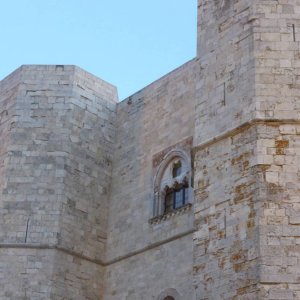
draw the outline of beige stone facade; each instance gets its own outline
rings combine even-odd
[[[122,300],[213,300],[300,299],[300,62],[300,0],[198,0],[198,46],[197,57],[123,101],[118,103],[117,88],[74,66],[23,66],[0,82],[0,299],[25,300],[61,299]]]

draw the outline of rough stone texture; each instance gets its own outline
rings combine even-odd
[[[18,87],[20,79],[20,72],[14,72],[4,80],[0,82],[0,97],[1,101],[0,126],[1,143],[0,152],[0,187],[2,192],[6,186],[8,180],[6,176],[7,168],[9,157],[9,148],[11,136],[11,131],[16,118],[14,113],[16,104],[16,99],[18,91]],[[3,215],[0,219],[1,228],[0,235],[0,240],[8,239],[10,234],[7,230],[10,229],[5,227],[6,222]],[[11,234],[18,235],[13,229]],[[1,200],[1,210],[3,205]]]
[[[124,299],[129,300],[157,300],[159,295],[169,288],[173,288],[177,290],[182,299],[194,299],[194,290],[192,284],[192,259],[193,247],[191,241],[191,234],[169,243],[165,243],[160,246],[131,257],[111,265],[107,271],[107,283],[105,299],[110,300]]]
[[[300,124],[295,125],[287,124],[273,124],[273,126],[267,125],[261,125],[258,129],[259,138],[258,143],[259,159],[265,161],[263,171],[260,175],[260,188],[259,201],[261,208],[259,219],[259,225],[260,246],[259,250],[261,257],[260,273],[261,289],[261,297],[264,299],[299,299],[300,295],[299,272],[299,261],[300,249],[299,240],[300,236],[299,207],[299,164],[300,160],[299,155],[300,151],[299,146],[300,139],[297,133],[300,129]]]
[[[194,235],[194,266],[195,284],[197,299],[258,299],[256,286],[258,282],[258,247],[259,243],[257,215],[258,205],[256,201],[257,190],[255,158],[256,138],[255,129],[249,128],[232,137],[228,137],[218,143],[209,145],[198,150],[195,156],[195,223],[197,231]]]
[[[136,258],[121,261],[108,267],[107,295],[108,299],[156,299],[158,292],[162,291],[168,287],[178,287],[180,293],[188,295],[192,299],[191,284],[185,284],[192,271],[192,258],[187,254],[180,254],[181,250],[187,253],[191,251],[192,238],[190,233],[193,228],[193,215],[191,209],[180,215],[174,216],[159,224],[149,224],[149,220],[153,215],[153,157],[161,151],[178,143],[193,135],[195,87],[196,80],[195,71],[196,62],[193,60],[129,98],[119,104],[117,114],[117,139],[114,159],[112,187],[109,218],[109,235],[107,247],[107,260],[109,261],[140,250],[178,235],[186,235],[179,239],[152,250],[143,252]],[[152,283],[154,278],[161,278],[164,273],[167,281],[161,280],[157,284]],[[150,267],[149,274],[143,274],[143,263]],[[170,269],[161,269],[155,270],[155,266],[164,265],[169,265]],[[133,288],[133,284],[138,277],[141,285],[139,288]],[[184,241],[191,243],[184,250]],[[129,269],[132,276],[127,276]],[[128,285],[128,279],[133,283]]]
[[[11,299],[22,300],[26,299],[35,300],[58,299],[100,299],[104,288],[104,268],[92,262],[79,258],[75,256],[62,253],[54,249],[34,249],[33,245],[33,249],[25,248],[20,248],[0,249],[0,280],[1,284],[0,299],[6,300]]]
[[[3,246],[0,272],[4,275],[10,267],[6,255],[10,256],[10,249],[15,247],[24,248],[32,247],[33,250],[25,249],[29,254],[21,259],[20,264],[25,262],[30,263],[36,248],[42,253],[41,247],[52,251],[69,251],[73,257],[64,259],[62,253],[54,253],[45,264],[51,264],[51,267],[43,266],[44,262],[40,261],[41,266],[31,272],[39,274],[45,268],[54,270],[47,278],[47,282],[52,281],[51,295],[71,296],[69,287],[76,285],[76,280],[82,282],[76,293],[76,299],[93,299],[99,295],[102,288],[103,278],[95,284],[96,277],[103,273],[103,268],[100,264],[104,257],[109,189],[111,178],[111,156],[115,131],[116,90],[112,86],[74,66],[22,66],[13,76],[17,78],[11,87],[6,87],[6,82],[11,82],[10,77],[5,80],[1,99],[4,104],[3,123],[1,131],[5,147],[1,148],[3,160],[1,171],[4,179],[1,185],[1,198],[0,207],[1,221],[0,241]],[[34,296],[35,290],[24,274],[24,285],[20,286],[11,284],[11,298],[17,297],[25,289],[29,299],[49,299],[49,291],[44,291],[45,295]],[[95,266],[81,272],[76,272],[87,262],[81,262],[83,257],[95,262]],[[42,275],[39,284],[44,285]],[[30,270],[26,274],[30,276]]]
[[[300,104],[299,83],[300,1],[293,0],[198,0],[198,48],[197,57],[118,104],[116,90],[113,86],[74,66],[23,66],[0,83],[0,299],[46,299],[161,300],[170,295],[176,300],[201,300],[300,299],[300,182]],[[194,194],[187,205],[169,213],[156,216],[153,207],[155,197],[154,184],[156,174],[168,153],[179,148],[191,156]]]
[[[183,285],[180,278],[186,282],[184,278],[192,273],[192,259],[187,255],[178,254],[182,248],[182,239],[192,242],[191,231],[193,227],[193,215],[191,209],[179,215],[174,216],[165,221],[158,224],[149,224],[149,220],[153,217],[153,157],[163,150],[187,138],[193,136],[195,87],[196,79],[195,73],[196,62],[193,60],[119,104],[117,112],[117,138],[113,166],[112,192],[110,202],[110,206],[107,251],[107,262],[153,245],[181,234],[189,232],[187,236],[149,251],[139,254],[138,258],[125,261],[118,262],[108,267],[108,280],[107,295],[108,299],[155,299],[159,292],[170,286],[166,283],[171,281],[171,287],[180,287],[179,292],[188,295],[192,294],[190,285]],[[147,288],[133,289],[127,280],[134,280],[139,277],[143,286],[143,279],[149,276],[160,276],[164,270],[151,271],[147,274],[141,274],[141,261],[146,262],[147,266],[156,265],[165,265],[166,261],[166,255],[171,256],[167,260],[171,259],[170,265],[173,270],[177,270],[178,274],[172,278],[161,279],[159,284],[151,284],[147,283]],[[130,279],[119,271],[123,268],[129,269],[132,275]],[[163,256],[160,252],[167,253]]]
[[[192,222],[184,216],[180,219],[170,220],[170,224],[162,228],[150,227],[148,221],[153,215],[152,199],[153,193],[153,178],[152,161],[155,154],[193,135],[194,90],[186,87],[195,85],[195,76],[193,71],[194,61],[192,61],[124,101],[118,105],[117,136],[116,149],[113,164],[112,194],[110,204],[109,229],[107,260],[144,247],[149,244],[185,231],[192,226]],[[180,226],[174,226],[173,222],[182,224]],[[157,118],[155,127],[152,121]]]
[[[258,131],[258,163],[265,165],[264,172],[260,179],[260,191],[259,200],[262,206],[259,223],[261,265],[260,266],[260,279],[261,283],[260,296],[264,299],[300,299],[299,270],[299,235],[300,231],[299,214],[299,116],[300,105],[299,82],[299,36],[300,2],[288,0],[275,3],[259,1],[256,7],[256,12],[259,17],[255,23],[254,32],[256,68],[256,118],[279,121],[259,126]]]
[[[195,159],[195,202],[194,207],[196,232],[194,236],[194,282],[196,290],[196,299],[258,299],[258,290],[259,272],[258,255],[259,242],[258,237],[257,204],[256,135],[255,128],[241,125],[252,120],[255,115],[255,67],[252,19],[254,8],[254,1],[243,0],[233,1],[216,1],[205,0],[199,1],[198,54],[201,71],[197,95],[197,112],[195,126],[194,151]]]
[[[56,299],[51,297],[51,292],[53,284],[52,279],[54,256],[54,251],[45,249],[11,248],[9,249],[5,248],[0,250],[0,299],[6,300],[17,299],[15,300],[32,299],[37,300]]]
[[[50,299],[76,299],[80,300],[91,299],[89,300],[98,299],[103,299],[104,288],[104,274],[105,270],[104,267],[92,261],[79,257],[60,252],[56,252],[54,259],[52,278],[53,282],[53,286],[51,292]]]
[[[200,66],[200,78],[197,84],[196,113],[197,117],[195,123],[195,146],[235,128],[245,122],[250,120],[254,117],[255,107],[255,103],[253,99],[255,93],[254,86],[255,82],[254,63],[254,47],[252,22],[253,8],[253,0],[245,0],[231,1],[233,0],[219,1],[204,0],[199,2],[198,55]]]
[[[298,40],[300,3],[296,1],[243,1],[204,1],[199,1],[198,53],[203,78],[198,91],[198,110],[195,134],[195,147],[195,224],[198,229],[194,236],[194,244],[200,249],[194,251],[195,283],[197,291],[197,299],[299,299],[299,249],[297,243],[300,225],[297,220],[299,196],[299,168],[298,153],[299,99],[297,82],[298,70]],[[224,95],[217,91],[223,80],[224,90]],[[213,118],[216,120],[213,126],[206,121]],[[223,104],[218,104],[223,96]]]

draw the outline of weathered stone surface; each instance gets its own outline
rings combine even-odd
[[[192,278],[192,247],[193,211],[190,209],[179,215],[175,215],[158,224],[149,224],[149,220],[153,217],[153,159],[157,154],[175,144],[193,136],[194,122],[194,106],[197,62],[193,60],[129,98],[118,104],[117,117],[117,138],[113,166],[112,192],[110,201],[107,249],[107,262],[112,261],[116,258],[122,257],[158,243],[163,244],[148,251],[144,251],[135,258],[131,258],[117,262],[107,267],[108,276],[106,295],[109,299],[156,299],[161,292],[170,287],[176,288],[180,294],[185,295],[189,299],[193,299]],[[170,243],[166,240],[182,235]],[[136,280],[141,284],[138,288],[134,288]],[[130,270],[131,276],[123,276]],[[155,278],[161,279],[155,283]],[[157,268],[164,265],[169,267]],[[147,270],[143,271],[144,266]]]
[[[66,296],[78,299],[96,299],[103,288],[104,268],[100,263],[104,259],[107,219],[108,193],[111,180],[111,158],[115,133],[115,122],[116,92],[115,88],[90,74],[74,66],[23,66],[8,78],[1,82],[1,100],[5,111],[1,125],[1,162],[0,216],[0,244],[2,249],[0,273],[4,276],[8,270],[22,270],[22,284],[7,283],[0,281],[1,290],[8,299],[16,299],[20,296],[26,296],[31,299],[46,299]],[[27,267],[26,262],[35,259],[36,250],[42,258],[37,260],[39,266]],[[37,274],[38,282],[31,282],[30,273]],[[10,259],[15,261],[15,268],[11,266]],[[17,249],[18,254],[12,254],[12,249]],[[77,286],[76,291],[71,291],[73,286]],[[40,286],[36,291],[35,284]],[[50,287],[40,291],[46,286]]]
[[[299,234],[298,206],[299,178],[298,140],[299,124],[299,99],[298,87],[296,83],[298,74],[298,51],[299,3],[295,1],[212,1],[202,0],[199,4],[198,57],[203,71],[198,93],[198,109],[194,141],[199,145],[195,149],[195,219],[198,229],[195,235],[195,245],[203,243],[204,249],[194,252],[197,278],[198,299],[299,299],[299,285],[298,264],[299,250],[297,242]],[[210,272],[210,266],[217,263],[224,256],[227,262],[225,272],[217,267],[215,272]],[[216,236],[217,242],[213,238],[211,229],[227,232]],[[235,265],[231,255],[234,251],[231,244],[238,253],[232,257],[242,259]],[[226,222],[226,231],[221,226],[222,215]],[[234,229],[227,229],[233,218]],[[254,255],[247,255],[252,245]],[[218,202],[226,212],[217,209]],[[243,212],[234,213],[242,205]],[[228,238],[228,233],[233,234],[233,238]],[[213,120],[213,127],[208,120]],[[220,217],[220,224],[215,224]],[[228,279],[223,275],[229,273]],[[218,244],[222,245],[218,252]]]
[[[300,181],[300,137],[299,48],[300,4],[298,0],[265,1],[261,0],[198,0],[198,48],[197,57],[118,104],[117,93],[113,86],[74,66],[23,66],[0,82],[0,299],[43,299],[164,300],[168,295],[176,300],[199,300],[300,299]],[[193,193],[182,207],[157,215],[154,203],[160,197],[155,184],[156,175],[171,152],[183,151],[188,155]],[[172,182],[179,183],[173,174]]]

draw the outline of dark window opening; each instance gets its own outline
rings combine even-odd
[[[175,188],[168,188],[166,192],[165,199],[165,208],[164,213],[167,213],[177,209],[183,206],[187,203],[188,199],[188,185],[187,183],[176,186]]]
[[[166,296],[168,297],[164,298],[164,300],[176,300],[172,297],[170,296]]]
[[[179,162],[174,163],[172,172],[173,178],[175,178],[181,174],[182,172],[182,166],[181,161],[177,161]]]
[[[166,196],[165,199],[165,213],[169,212],[173,210],[173,191],[171,190],[167,190]]]

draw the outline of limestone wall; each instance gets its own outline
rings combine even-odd
[[[1,290],[9,295],[10,299],[27,295],[31,299],[49,299],[49,297],[68,297],[73,295],[77,299],[94,299],[100,297],[103,287],[103,263],[106,234],[108,197],[111,177],[111,154],[115,136],[114,125],[115,120],[116,92],[115,88],[99,79],[74,66],[24,66],[18,71],[19,77],[18,88],[10,102],[13,107],[13,121],[9,122],[10,130],[2,131],[4,136],[9,131],[9,141],[2,144],[6,147],[2,151],[8,150],[4,171],[4,184],[2,185],[0,202],[1,222],[1,278],[5,278],[5,274],[10,267],[9,262],[14,251],[18,251],[15,270],[21,270],[23,285],[18,285],[13,282],[0,281]],[[31,274],[35,274],[38,282],[30,280]],[[3,102],[7,101],[7,93],[2,96]],[[45,259],[43,250],[51,254]],[[82,287],[75,289],[75,284]],[[34,259],[38,250],[39,255]]]
[[[4,80],[0,82],[0,136],[1,140],[0,155],[0,185],[1,193],[6,186],[8,180],[6,176],[8,160],[9,160],[9,150],[11,136],[11,132],[14,126],[15,122],[15,115],[16,97],[17,97],[20,80],[20,71],[18,70],[9,76]],[[0,232],[0,242],[17,239],[18,232],[13,233],[9,233],[8,228],[10,220],[5,220],[4,215],[3,217],[4,208],[2,201],[1,202],[0,211],[2,216],[3,216],[0,220],[1,229]],[[24,239],[24,235],[19,233],[19,239]]]
[[[299,120],[298,51],[299,2],[295,1],[204,1],[199,1],[198,57],[204,73],[200,81],[195,138],[195,210],[195,223],[198,229],[194,237],[195,249],[194,258],[197,295],[200,299],[217,299],[222,296],[226,299],[299,299],[298,270],[298,260],[299,252],[297,237],[299,232],[298,213],[299,170],[297,137]],[[222,96],[218,90],[222,79],[224,83],[223,104],[218,105]],[[227,90],[232,83],[232,89]]]
[[[198,13],[198,57],[200,65],[200,76],[197,86],[197,98],[195,130],[195,139],[194,144],[198,145],[218,136],[252,119],[255,114],[255,104],[254,97],[255,93],[254,50],[253,29],[252,24],[254,21],[253,14],[254,8],[252,0],[240,0],[236,1],[230,0],[223,1],[199,0],[198,3],[199,8]]]
[[[298,175],[299,169],[298,140],[299,124],[290,124],[279,120],[266,123],[259,121],[244,126],[233,132],[229,132],[227,137],[195,148],[195,225],[198,230],[194,235],[194,276],[198,299],[218,299],[222,295],[228,299],[299,299],[299,293],[298,271],[299,267],[299,180]]]
[[[194,277],[197,299],[258,299],[257,288],[259,273],[258,264],[259,248],[258,225],[258,212],[259,206],[257,202],[256,153],[256,128],[245,128],[241,131],[227,137],[215,143],[207,144],[195,149],[195,224],[197,231],[194,235]]]
[[[107,267],[108,276],[106,299],[156,299],[161,291],[167,288],[178,287],[180,293],[191,295],[190,285],[185,278],[190,276],[192,268],[192,261],[189,254],[191,250],[192,242],[190,233],[193,228],[193,214],[192,209],[156,224],[150,224],[149,220],[153,217],[153,181],[155,175],[153,171],[153,156],[168,148],[193,136],[194,120],[195,92],[197,62],[193,60],[120,103],[117,112],[117,141],[114,158],[112,188],[109,216],[107,255],[107,263],[113,262],[117,259],[125,258]],[[183,255],[178,253],[185,243],[187,253]],[[123,258],[131,255],[142,250],[138,257]],[[154,271],[154,266],[160,267]],[[130,269],[130,275],[125,271]],[[146,250],[156,246],[151,250]]]
[[[261,294],[261,299],[299,299],[300,295],[299,273],[300,233],[299,182],[299,170],[300,166],[299,153],[299,140],[300,124],[279,124],[274,123],[272,124],[259,126],[258,131],[259,136],[258,145],[258,160],[265,162],[261,165],[259,197],[258,199],[261,207],[259,223],[260,250],[261,260],[260,270]]]
[[[255,81],[254,44],[252,23],[254,10],[253,1],[244,0],[232,1],[220,1],[198,0],[198,55],[201,71],[197,94],[197,103],[195,129],[194,167],[195,177],[195,225],[197,230],[194,236],[194,278],[197,299],[258,299],[258,284],[259,280],[258,255],[259,243],[258,236],[256,159],[256,132],[254,128],[243,124],[252,120],[255,115]]]
[[[103,261],[105,248],[108,207],[108,196],[110,191],[113,148],[115,140],[115,112],[117,97],[115,88],[81,70],[75,71],[71,97],[68,104],[72,108],[62,118],[62,127],[70,142],[65,144],[68,155],[64,161],[60,176],[64,178],[64,199],[60,221],[61,234],[59,242],[61,246],[79,253],[91,258]]]
[[[192,239],[191,234],[181,238],[146,251],[113,264],[108,267],[106,276],[108,281],[106,287],[105,300],[115,300],[119,299],[134,300],[157,300],[160,294],[167,290],[174,289],[182,296],[178,299],[194,299],[194,291],[192,283],[192,262],[193,252]]]
[[[14,299],[18,300],[25,299],[42,300],[51,299],[53,283],[52,279],[53,277],[54,255],[54,251],[48,249],[28,248],[21,248],[3,247],[3,244],[0,249],[0,300],[7,300]]]
[[[260,271],[261,295],[262,299],[299,299],[300,295],[299,274],[299,257],[300,249],[298,240],[300,231],[299,212],[299,135],[299,111],[300,107],[299,80],[299,50],[300,2],[289,0],[273,2],[257,1],[256,6],[256,13],[258,17],[254,27],[256,84],[256,117],[265,120],[265,124],[258,127],[258,163],[264,167],[260,180],[260,194],[258,199],[261,203],[260,224],[260,243],[261,265]]]
[[[300,57],[299,48],[300,36],[299,32],[300,24],[300,5],[298,1],[289,0],[287,1],[279,1],[276,3],[261,1],[257,1],[256,7],[256,19],[253,25],[254,31],[255,59],[255,63],[256,116],[257,118],[270,119],[292,120],[299,119],[300,102],[299,99],[299,77]]]

